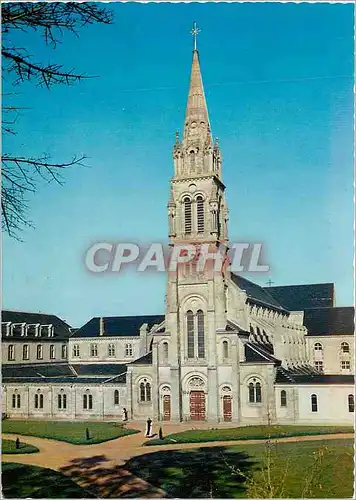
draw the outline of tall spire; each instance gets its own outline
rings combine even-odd
[[[185,125],[183,141],[187,144],[189,142],[211,142],[210,131],[210,127],[208,113],[200,67],[196,38],[200,31],[194,22],[193,28],[191,32],[194,38],[194,44],[192,65],[190,81],[190,85],[187,104]]]

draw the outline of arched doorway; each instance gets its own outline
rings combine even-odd
[[[189,389],[190,419],[194,421],[204,421],[206,418],[206,404],[204,386],[204,381],[199,377],[193,377],[189,382]]]
[[[231,391],[230,387],[226,386],[222,389],[223,410],[223,419],[226,423],[227,422],[231,421],[232,417],[232,404]]]
[[[162,417],[161,418],[165,421],[170,421],[171,417],[171,398],[170,389],[168,386],[164,386],[161,390],[161,402],[162,400],[161,413]]]

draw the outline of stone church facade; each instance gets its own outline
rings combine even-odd
[[[40,314],[4,312],[2,320],[3,364],[3,412],[12,418],[97,419],[121,419],[124,407],[130,420],[144,420],[149,416],[155,421],[185,421],[230,422],[240,425],[265,423],[352,424],[354,411],[354,309],[335,307],[333,284],[322,284],[276,287],[262,287],[230,271],[228,259],[218,271],[211,265],[200,268],[196,260],[179,266],[167,274],[165,315],[147,316],[94,318],[76,331],[54,316],[45,318]],[[228,210],[222,174],[222,158],[218,141],[213,142],[201,75],[198,50],[194,49],[187,107],[182,138],[177,135],[173,150],[174,171],[168,205],[168,224],[171,249],[190,243],[200,253],[205,246],[213,254],[228,249]],[[38,353],[49,351],[48,359],[38,358]]]

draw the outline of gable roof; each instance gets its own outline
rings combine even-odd
[[[354,316],[355,312],[354,307],[333,307],[328,308],[324,308],[308,309],[304,311],[304,324],[308,330],[308,335],[343,335],[347,334],[351,335],[354,334],[355,325],[354,322]]]
[[[242,277],[242,276],[231,273],[231,278],[234,283],[241,289],[245,291],[249,300],[258,304],[263,304],[273,309],[284,311],[284,309],[278,301],[269,293],[269,289],[266,289]]]
[[[43,325],[53,325],[53,337],[49,337],[52,341],[57,338],[60,339],[67,339],[71,334],[70,326],[66,322],[55,315],[50,314],[5,310],[1,311],[1,319],[2,323],[8,322],[13,323],[24,323],[28,325],[38,324]],[[19,338],[28,340],[34,337],[34,331],[29,330],[26,337],[21,337],[21,332],[19,328],[14,328],[12,336],[6,336],[2,332],[2,339],[15,339]],[[41,340],[47,338],[43,336]]]
[[[301,311],[310,308],[333,307],[334,303],[334,283],[320,283],[318,284],[292,285],[281,286],[263,287],[267,292],[285,308],[290,311]]]
[[[103,317],[104,318],[95,317],[73,333],[72,338],[100,337],[100,322],[102,319],[102,323],[104,332],[103,337],[126,336],[140,336],[140,327],[144,324],[148,324],[149,329],[156,324],[160,324],[164,319],[165,315],[146,315],[142,316],[125,316]]]

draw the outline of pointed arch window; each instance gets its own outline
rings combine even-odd
[[[43,394],[39,393],[35,394],[34,402],[35,404],[35,409],[43,409]]]
[[[58,394],[58,409],[66,409],[67,407],[67,396],[64,392],[63,394],[63,390],[62,389],[60,394]]]
[[[198,196],[196,199],[197,215],[197,231],[200,232],[204,232],[204,200],[202,196]]]
[[[192,212],[191,199],[187,196],[184,200],[184,223],[185,233],[189,234],[192,230]]]

